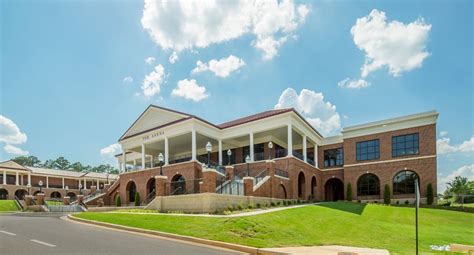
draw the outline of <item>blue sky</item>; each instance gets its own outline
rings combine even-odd
[[[1,1],[1,40],[0,93],[3,136],[7,133],[7,127],[19,132],[12,138],[0,138],[0,159],[5,160],[27,151],[43,160],[64,156],[72,161],[95,164],[111,161],[110,157],[100,154],[101,149],[115,143],[120,136],[150,103],[194,114],[216,123],[274,108],[281,96],[292,96],[286,89],[291,87],[301,97],[299,103],[283,97],[285,104],[298,108],[319,127],[325,128],[326,134],[337,134],[340,127],[436,109],[440,114],[438,121],[439,144],[443,147],[438,158],[438,172],[443,183],[454,173],[474,177],[473,128],[473,6],[471,1],[352,1],[282,2],[276,7],[261,8],[270,18],[293,11],[291,18],[255,19],[240,32],[241,24],[231,24],[223,30],[215,29],[224,17],[249,18],[235,8],[219,6],[200,17],[192,13],[160,13],[159,18],[153,18],[154,6],[145,7],[142,1],[69,1]],[[368,55],[382,62],[381,66],[364,76],[360,71]],[[337,85],[346,78],[362,81],[371,85],[361,88],[348,88]],[[199,17],[202,26],[185,33],[176,29],[177,24],[194,24],[194,17]],[[364,16],[372,23],[357,25],[361,30],[354,35],[350,29]],[[147,96],[142,88],[147,75],[154,91]],[[408,45],[400,44],[394,37],[397,31],[407,36]],[[363,30],[376,21],[385,26],[377,30]],[[369,44],[378,37],[383,45],[373,50]],[[205,71],[192,73],[200,60]],[[178,60],[170,64],[169,56],[177,52]],[[215,70],[208,63],[212,59],[219,62]],[[232,55],[240,62],[223,61]],[[150,65],[144,61],[149,56],[156,59]],[[269,41],[280,45],[273,48],[264,43]],[[420,30],[406,30],[410,23]],[[160,64],[163,72],[152,73]],[[180,80],[184,89],[176,89]],[[383,11],[386,19],[378,21]],[[226,69],[222,77],[215,74]],[[198,40],[191,37],[207,35]],[[363,39],[356,44],[356,36]],[[197,9],[207,11],[204,6]]]

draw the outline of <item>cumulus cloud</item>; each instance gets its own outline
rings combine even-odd
[[[210,95],[206,93],[206,88],[196,83],[196,80],[192,79],[191,80],[185,79],[183,80],[178,81],[177,86],[174,90],[173,88],[171,95],[174,96],[178,97],[182,97],[188,100],[191,100],[195,102],[198,102],[205,99]]]
[[[155,43],[165,50],[169,49],[178,52],[186,49],[201,48],[235,39],[247,34],[255,35],[252,45],[263,53],[263,59],[270,59],[277,55],[279,49],[304,21],[310,10],[306,5],[296,4],[291,0],[285,0],[281,1],[275,0],[262,1],[258,0],[245,0],[223,1],[201,0],[162,1],[150,0],[145,0],[143,15],[141,21],[143,27],[149,34]]]
[[[121,148],[120,144],[116,143],[115,143],[101,149],[100,152],[101,156],[108,157],[112,157],[121,152]]]
[[[365,88],[366,87],[370,86],[370,83],[363,79],[358,79],[358,80],[347,78],[338,83],[338,86],[342,88],[357,89]]]
[[[169,57],[169,59],[168,59],[171,64],[174,64],[179,58],[176,52],[177,51],[173,51],[171,55]]]
[[[440,131],[439,135],[440,137],[444,137],[448,135],[448,132],[446,131]]]
[[[360,50],[365,51],[365,62],[361,69],[361,77],[364,78],[370,73],[383,67],[388,67],[389,73],[394,76],[398,76],[402,73],[408,71],[421,67],[423,62],[430,54],[425,50],[431,25],[425,23],[423,19],[419,18],[411,23],[405,24],[396,20],[387,22],[387,18],[384,12],[375,9],[367,16],[357,19],[356,24],[352,27],[351,32],[354,42]]]
[[[218,60],[214,59],[210,60],[207,64],[197,60],[196,67],[192,71],[192,73],[197,73],[207,71],[211,71],[217,76],[224,78],[228,76],[233,72],[239,69],[246,63],[241,59],[231,54],[229,57]]]
[[[155,61],[156,59],[153,57],[149,57],[145,59],[145,61],[148,65],[152,65]]]
[[[460,152],[470,152],[474,151],[474,136],[458,145],[451,145],[451,141],[449,137],[442,137],[437,140],[437,153],[440,154],[444,154]]]
[[[443,193],[446,188],[446,183],[451,182],[457,176],[467,177],[469,181],[470,180],[474,180],[474,164],[470,164],[472,165],[466,165],[459,168],[455,170],[448,175],[439,174],[438,179],[438,193]]]
[[[29,154],[29,152],[21,149],[21,148],[15,146],[10,144],[6,144],[4,147],[4,150],[6,153],[18,156],[24,156]]]
[[[143,92],[143,94],[146,98],[150,98],[156,94],[160,93],[161,87],[165,79],[165,71],[164,67],[160,64],[156,66],[155,66],[153,71],[147,75],[146,76],[143,81],[141,88]]]
[[[27,155],[29,151],[25,151],[11,144],[24,144],[27,140],[27,135],[21,131],[17,125],[10,119],[0,114],[0,142],[5,143],[4,147],[4,151],[9,154],[18,155]]]
[[[341,126],[340,121],[340,115],[336,110],[336,106],[324,100],[324,97],[322,93],[318,93],[307,89],[302,89],[299,95],[293,88],[286,88],[281,95],[277,104],[275,105],[274,109],[289,108],[294,108],[307,119],[308,122],[324,135],[330,135],[340,131]]]
[[[123,82],[126,83],[132,83],[133,82],[133,78],[131,76],[127,76],[123,78]]]

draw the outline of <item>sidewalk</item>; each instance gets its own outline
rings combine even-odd
[[[342,254],[353,255],[390,255],[389,251],[382,249],[363,248],[355,247],[343,246],[331,245],[329,246],[322,246],[300,247],[296,247],[274,248],[264,248],[259,250],[259,254],[280,254],[303,255],[338,255]]]

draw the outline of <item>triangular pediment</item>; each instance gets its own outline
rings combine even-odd
[[[150,105],[139,117],[125,133],[120,139],[126,138],[126,137],[146,131],[181,119],[189,117],[190,115],[183,113],[164,108],[152,105]]]
[[[7,160],[9,161],[1,162],[0,163],[0,169],[3,168],[3,169],[20,170],[29,171],[25,167],[17,163],[12,160]]]

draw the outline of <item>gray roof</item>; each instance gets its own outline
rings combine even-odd
[[[30,170],[32,173],[37,174],[52,175],[66,177],[79,178],[83,177],[94,178],[106,179],[107,178],[106,173],[102,173],[90,172],[89,173],[83,172],[78,172],[69,170],[65,170],[51,169],[46,168],[30,167],[26,166],[26,168]],[[109,179],[115,179],[119,176],[115,174],[109,174]]]

